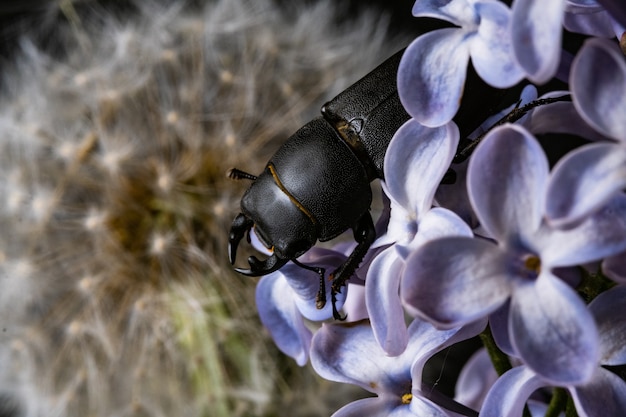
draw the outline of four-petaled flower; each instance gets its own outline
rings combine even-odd
[[[561,384],[575,384],[587,381],[597,366],[599,351],[596,326],[583,301],[571,287],[554,274],[554,268],[584,264],[618,253],[626,248],[626,196],[617,197],[605,207],[576,227],[565,231],[551,228],[544,220],[544,202],[552,196],[545,194],[549,171],[547,159],[536,139],[521,126],[505,125],[492,130],[474,152],[468,170],[468,188],[472,205],[483,228],[496,243],[481,238],[451,237],[426,243],[408,258],[402,282],[401,292],[405,302],[415,313],[424,315],[443,327],[456,327],[493,313],[510,299],[508,314],[508,331],[501,338],[509,338],[515,352],[534,371],[546,379]]]
[[[368,321],[364,321],[348,324],[324,324],[316,333],[313,338],[311,353],[311,364],[320,376],[333,381],[357,385],[378,396],[355,401],[345,406],[336,412],[332,417],[363,416],[415,416],[450,417],[446,408],[456,411],[468,410],[458,404],[444,398],[434,398],[435,391],[430,387],[422,387],[422,372],[425,362],[436,353],[453,344],[477,335],[485,326],[485,321],[476,322],[462,328],[452,329],[443,331],[435,329],[432,325],[416,318],[409,326],[408,333],[409,343],[406,350],[398,356],[390,357],[378,345]],[[439,406],[435,401],[446,403]]]
[[[417,0],[413,7],[413,15],[420,17],[432,17],[448,21],[460,27],[439,29],[419,36],[408,46],[402,58],[398,72],[398,90],[402,103],[409,114],[423,125],[434,127],[443,125],[452,119],[458,110],[465,81],[467,68],[470,57],[478,75],[491,85],[498,88],[512,87],[523,78],[524,74],[514,58],[510,32],[510,22],[511,10],[504,4],[495,0]]]
[[[619,286],[599,295],[588,307],[597,323],[599,330],[600,360],[590,379],[582,385],[567,385],[579,415],[590,416],[626,416],[626,382],[615,374],[599,365],[622,365],[626,363],[626,287]],[[519,416],[530,394],[539,388],[551,385],[533,371],[522,365],[508,371],[494,384],[486,398],[480,416],[485,417]]]

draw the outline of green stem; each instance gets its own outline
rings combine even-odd
[[[512,366],[507,355],[498,348],[496,344],[491,331],[490,326],[487,326],[485,330],[480,334],[480,338],[483,344],[487,351],[496,372],[500,376],[512,368]]]
[[[603,292],[606,291],[616,285],[616,284],[607,277],[603,275],[601,271],[594,273],[590,273],[583,268],[579,268],[582,278],[576,289],[579,294],[585,301],[587,303],[591,302],[596,297]]]
[[[565,410],[568,400],[569,396],[567,392],[564,388],[555,388],[553,394],[552,398],[549,404],[546,412],[545,417],[557,417]]]
[[[578,416],[573,400],[570,395],[570,397],[568,397],[567,403],[565,411],[565,417],[578,417]]]
[[[490,328],[488,325],[485,330],[480,334],[480,338],[484,346],[487,351],[496,372],[500,376],[512,368],[512,366],[507,355],[498,348]],[[527,406],[524,407],[523,417],[532,417],[530,412]]]

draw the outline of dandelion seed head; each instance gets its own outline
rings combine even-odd
[[[258,173],[274,148],[320,110],[320,105],[378,63],[389,49],[375,39],[377,21],[370,15],[351,25],[336,25],[333,1],[287,14],[268,1],[222,0],[205,4],[131,1],[132,8],[122,16],[103,7],[76,8],[76,20],[61,20],[55,27],[54,49],[43,42],[23,40],[19,55],[2,75],[0,130],[0,190],[5,197],[0,210],[3,234],[0,238],[0,307],[0,319],[12,322],[11,345],[21,347],[8,355],[7,363],[24,364],[0,371],[0,385],[14,386],[29,415],[45,415],[53,403],[58,415],[125,415],[137,408],[150,415],[267,415],[280,405],[278,390],[269,392],[278,376],[260,326],[248,320],[254,316],[253,284],[235,277],[226,255],[227,227],[236,211],[244,185],[226,180],[223,172],[234,166]],[[264,375],[264,383],[249,387],[249,374]],[[233,398],[231,386],[257,395]]]

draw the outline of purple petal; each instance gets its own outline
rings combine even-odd
[[[348,321],[352,322],[367,319],[369,316],[365,302],[365,289],[364,285],[350,283],[346,284],[349,286],[348,295],[343,306],[343,311]]]
[[[626,8],[621,0],[597,0],[602,6],[605,9],[609,12],[611,16],[622,28],[626,27]]]
[[[470,237],[474,236],[469,226],[457,215],[453,212],[445,208],[435,207],[430,210],[424,215],[419,224],[419,228],[416,237],[417,243],[416,248],[427,242],[445,237],[459,236]]]
[[[618,286],[601,294],[590,303],[589,308],[597,323],[600,340],[601,357],[600,362],[604,365],[621,365],[626,364],[626,287],[622,286]]]
[[[546,183],[549,171],[547,159],[542,149],[534,137],[523,128],[517,125],[505,125],[492,130],[477,147],[470,161],[468,171],[468,190],[470,199],[482,226],[498,241],[507,243],[508,237],[532,233],[541,223]]]
[[[497,246],[489,242],[478,239],[459,237],[451,237],[428,242],[408,258],[401,284],[401,295],[411,313],[425,316],[442,327],[450,328],[474,321],[491,313],[509,297],[511,289],[509,281],[506,276],[506,264],[504,255]]]
[[[374,335],[380,346],[388,355],[397,356],[405,350],[408,339],[407,331],[404,319],[404,313],[398,293],[399,289],[401,272],[404,267],[404,263],[397,253],[394,247],[390,247],[377,256],[372,263],[368,272],[365,284],[366,303]]]
[[[468,36],[469,32],[454,28],[447,28],[433,31],[420,36],[408,46],[401,60],[398,72],[398,92],[402,103],[409,114],[423,125],[434,127],[443,125],[452,120],[458,109],[464,86],[469,58]]]
[[[467,362],[462,369],[456,384],[455,393],[455,400],[473,409],[480,409],[483,402],[489,390],[498,378],[498,376],[493,367],[487,351],[483,348],[474,353]]]
[[[489,315],[489,324],[495,341],[500,350],[510,356],[518,356],[512,345],[509,332],[509,320],[510,300],[509,300],[496,310],[496,311]]]
[[[476,26],[479,22],[479,17],[474,8],[467,0],[420,0],[415,2],[412,11],[413,16],[418,17],[429,17],[448,21],[458,26]]]
[[[323,324],[313,337],[311,352],[311,363],[316,372],[324,378],[333,381],[357,385],[371,392],[381,395],[392,393],[400,396],[411,383],[410,367],[414,358],[404,354],[396,357],[389,357],[382,350],[375,338],[368,321],[345,324]]]
[[[403,355],[414,359],[411,369],[412,380],[414,388],[421,389],[423,369],[426,363],[433,355],[458,342],[469,339],[477,335],[485,329],[486,325],[486,320],[479,320],[462,327],[445,330],[438,330],[430,323],[417,318],[410,325],[408,330],[410,339],[407,349]]]
[[[550,80],[554,75],[558,67],[561,47],[561,24],[563,16],[565,1],[561,0],[546,1],[541,0],[514,1],[512,8],[513,15],[511,25],[512,29],[513,47],[517,60],[526,73],[528,78],[535,83],[542,84]]]
[[[564,17],[563,25],[568,31],[578,33],[595,36],[610,38],[616,35],[613,29],[613,21],[608,13],[600,7],[596,6],[599,10],[580,13],[576,13],[577,10],[569,7],[567,7]]]
[[[548,273],[543,273],[533,282],[525,283],[516,287],[511,300],[509,328],[512,344],[524,362],[533,370],[547,380],[559,385],[578,384],[589,380],[598,364],[599,354],[599,345],[596,325],[585,304],[573,290],[559,279]]]
[[[524,77],[524,73],[515,60],[511,43],[510,26],[510,9],[502,3],[496,2],[478,1],[475,6],[481,18],[477,36],[471,41],[470,52],[472,63],[476,71],[485,82],[497,88],[506,88],[515,85]]]
[[[626,187],[626,147],[610,143],[595,143],[584,146],[569,153],[556,164],[549,180],[548,187],[548,198],[546,202],[546,215],[551,225],[558,227],[565,227],[576,223],[603,205],[617,192]]]
[[[439,207],[435,207],[430,210],[423,216],[418,225],[418,229],[412,241],[407,244],[396,244],[396,250],[404,260],[414,251],[427,242],[445,237],[460,236],[469,237],[473,237],[473,233],[467,224],[462,220],[452,211]]]
[[[595,373],[590,383],[570,389],[576,408],[580,415],[593,416],[626,416],[626,383],[620,378],[606,369],[598,368]]]
[[[387,246],[397,242],[406,243],[411,241],[414,237],[417,230],[417,222],[416,213],[413,212],[413,207],[409,210],[404,208],[400,203],[396,202],[384,182],[381,185],[386,194],[389,196],[391,213],[390,218],[386,232],[373,243],[378,247]]]
[[[547,384],[533,372],[524,366],[520,366],[512,369],[503,374],[495,383],[485,399],[480,415],[480,417],[518,417],[522,415],[523,409],[527,399],[533,392]]]
[[[431,207],[434,194],[454,155],[458,144],[459,136],[458,128],[452,122],[438,128],[428,128],[419,124],[414,120],[409,120],[396,132],[387,150],[384,161],[386,189],[391,199],[399,204],[417,219]],[[391,217],[394,218],[393,203]]]
[[[626,93],[626,60],[618,47],[607,39],[593,38],[586,41],[574,60],[570,78],[570,83],[574,104],[586,122],[603,134],[618,140],[626,141]]]
[[[413,396],[410,403],[408,408],[410,413],[403,414],[399,414],[396,416],[409,417],[417,416],[436,417],[450,417],[450,414],[434,403],[422,397],[420,391],[414,391]],[[363,415],[369,415],[368,413]]]
[[[295,295],[283,276],[275,273],[263,277],[256,286],[256,302],[261,322],[269,331],[278,348],[287,355],[295,359],[299,366],[305,365],[308,359],[312,334],[306,327],[302,317],[294,301]]]
[[[580,265],[591,262],[620,253],[626,249],[626,195],[621,193],[612,198],[606,205],[589,216],[575,228],[567,230],[560,230],[556,229],[548,231],[544,228],[541,232],[546,234],[537,238],[537,244],[543,245],[542,254],[542,263],[547,267],[555,267]]]
[[[394,396],[385,396],[387,397],[366,398],[354,401],[343,407],[333,414],[332,417],[361,417],[365,416],[380,417],[386,417],[392,415],[391,413],[398,407],[398,399]]]
[[[622,284],[626,284],[626,252],[622,252],[618,254],[607,258],[606,258],[602,264],[602,272],[608,277],[614,281]]]

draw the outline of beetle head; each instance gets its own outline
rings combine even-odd
[[[298,257],[311,248],[317,241],[317,228],[315,220],[278,184],[269,167],[252,184],[243,197],[241,203],[242,212],[234,220],[231,227],[229,238],[229,256],[231,264],[235,263],[238,246],[241,240],[248,235],[252,228],[262,244],[273,252],[266,260],[260,260],[253,255],[248,258],[250,269],[234,268],[237,272],[250,276],[257,276],[269,274],[279,269],[289,261]]]

